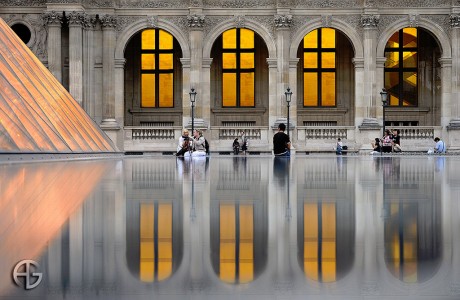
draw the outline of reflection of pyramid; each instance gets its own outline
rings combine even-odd
[[[0,152],[113,152],[115,148],[110,140],[65,89],[22,42],[5,22],[0,17]]]

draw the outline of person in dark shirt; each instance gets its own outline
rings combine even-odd
[[[399,130],[395,129],[393,129],[392,139],[393,141],[393,151],[396,152],[401,152],[402,150],[400,143],[400,139]]]
[[[290,144],[291,146],[290,140],[288,135],[284,132],[286,127],[284,123],[280,123],[278,127],[278,131],[273,137],[273,151],[275,156],[285,156],[289,157],[290,155]]]

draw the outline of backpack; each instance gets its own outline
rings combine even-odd
[[[207,155],[209,155],[209,143],[207,139],[205,139],[205,150]]]

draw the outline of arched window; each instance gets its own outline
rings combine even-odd
[[[390,106],[418,106],[418,85],[417,81],[418,75],[418,32],[417,28],[404,28],[393,34],[386,44],[385,51],[386,60],[385,67],[385,87],[390,94],[389,103]]]
[[[305,36],[303,40],[303,103],[305,107],[332,107],[336,106],[336,30],[329,28],[321,28],[312,31]]]
[[[158,29],[149,29],[142,32],[141,41],[141,107],[174,107],[174,63],[173,36],[164,30]]]
[[[255,107],[255,53],[254,32],[248,29],[242,29],[238,28],[225,31],[222,36],[222,107]]]

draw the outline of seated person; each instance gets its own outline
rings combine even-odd
[[[232,148],[233,146],[233,152],[235,155],[239,154],[240,144],[238,140],[238,138],[235,138],[233,142]]]
[[[434,148],[434,153],[445,153],[446,151],[445,143],[438,137],[437,137],[433,140],[437,143],[436,144]]]
[[[373,152],[381,152],[380,141],[380,139],[379,138],[375,138],[375,139],[371,144],[371,145],[373,149],[372,153]]]
[[[341,155],[342,153],[343,148],[343,144],[340,137],[339,139],[338,137],[336,145],[336,153],[337,155]]]
[[[190,155],[190,152],[185,153],[184,157],[191,156],[193,157],[198,156],[206,156],[206,150],[205,143],[206,143],[205,139],[202,135],[201,131],[197,129],[195,129],[193,133],[193,151]]]
[[[384,136],[382,140],[382,144],[381,151],[385,153],[389,153],[392,152],[393,148],[393,141],[391,137],[390,130],[385,130]]]
[[[399,136],[400,131],[395,129],[393,129],[392,139],[393,141],[393,151],[396,152],[401,152],[402,150],[402,149],[400,145],[400,134]]]
[[[184,129],[182,133],[182,135],[179,139],[176,156],[184,156],[185,153],[189,151],[191,151],[192,141],[190,137],[189,136],[189,131],[186,129]]]

